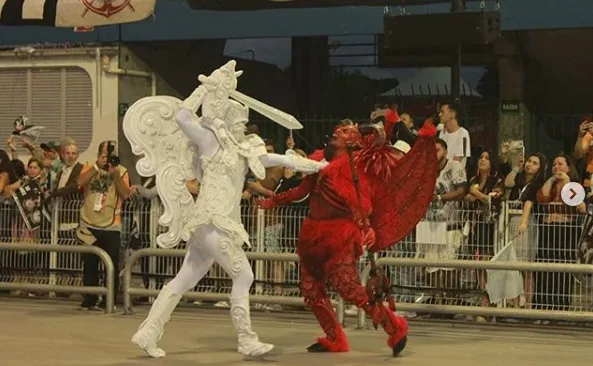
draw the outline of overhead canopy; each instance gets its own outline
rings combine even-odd
[[[451,0],[355,0],[187,0],[191,8],[205,10],[219,10],[226,11],[249,10],[281,9],[298,8],[333,7],[356,6],[408,6],[425,5],[445,3],[451,3]],[[476,2],[480,0],[465,0],[464,1]]]

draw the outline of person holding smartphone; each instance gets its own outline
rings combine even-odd
[[[587,115],[579,127],[579,134],[575,146],[574,155],[575,159],[585,159],[585,173],[583,181],[583,185],[586,189],[591,187],[591,176],[593,173],[593,118]]]

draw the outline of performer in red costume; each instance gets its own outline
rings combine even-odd
[[[393,302],[388,309],[372,295],[381,289],[376,288],[369,291],[361,285],[357,266],[357,262],[364,250],[375,252],[393,245],[409,233],[424,215],[432,198],[437,172],[437,166],[434,136],[437,131],[430,122],[419,131],[419,138],[409,153],[399,160],[394,155],[390,146],[380,140],[381,136],[376,129],[366,127],[371,133],[363,137],[357,125],[342,123],[335,131],[323,154],[330,164],[319,173],[307,176],[300,186],[260,202],[260,206],[265,209],[295,201],[310,194],[310,214],[302,224],[297,250],[301,263],[301,290],[307,304],[315,315],[326,335],[308,348],[308,352],[347,352],[349,348],[348,340],[337,318],[326,290],[326,281],[330,282],[344,300],[361,308],[371,317],[375,326],[381,325],[388,335],[388,344],[395,358],[404,348],[407,341],[408,324],[406,320],[395,315]],[[320,153],[316,152],[310,156],[321,161]],[[348,148],[356,152],[348,154]]]

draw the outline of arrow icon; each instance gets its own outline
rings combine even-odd
[[[583,187],[579,184],[575,182],[567,183],[562,189],[561,194],[562,201],[566,204],[570,206],[578,206],[584,199],[586,195]]]

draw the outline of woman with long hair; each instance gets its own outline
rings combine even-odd
[[[22,186],[30,184],[39,188],[38,195],[25,200],[21,202],[23,211],[29,218],[31,225],[36,225],[36,228],[29,228],[20,213],[17,218],[12,224],[12,242],[17,243],[40,244],[40,239],[41,221],[44,220],[43,214],[36,209],[43,207],[43,204],[47,190],[47,182],[44,174],[43,163],[39,158],[31,157],[27,164],[27,171],[26,176],[5,188],[6,194],[12,194]],[[18,253],[21,272],[25,275],[20,281],[32,283],[45,283],[48,275],[47,271],[49,267],[49,257],[47,253],[22,251]],[[36,294],[30,292],[28,296],[33,296]],[[32,220],[40,220],[36,222]]]
[[[529,156],[524,165],[521,160],[512,162],[512,171],[505,177],[505,186],[509,191],[508,200],[521,203],[521,214],[510,214],[509,238],[514,240],[515,248],[518,261],[532,262],[536,259],[538,241],[537,218],[532,213],[538,211],[534,208],[537,203],[537,192],[542,186],[545,180],[545,174],[547,166],[547,159],[540,153],[536,153]],[[516,307],[530,307],[533,299],[533,277],[531,272],[523,272],[523,293],[517,298],[513,300]]]
[[[503,180],[493,160],[495,157],[490,151],[483,151],[480,155],[477,165],[476,174],[469,180],[469,192],[465,198],[471,211],[469,237],[466,249],[466,253],[470,258],[478,260],[487,260],[491,259],[495,252],[495,232],[497,229],[497,216],[500,209],[500,205],[503,194]],[[478,285],[481,290],[485,290],[486,286],[486,272],[478,269],[477,273]],[[482,306],[489,306],[489,300],[487,294],[484,294],[482,298]],[[480,317],[476,317],[477,322],[485,320]]]
[[[574,209],[563,202],[561,196],[562,187],[571,182],[579,182],[579,178],[574,161],[568,155],[560,154],[554,158],[552,169],[552,175],[543,185],[537,193],[537,202],[547,205],[540,205],[542,213],[542,224],[539,230],[539,246],[536,259],[541,262],[552,263],[573,263],[576,259],[576,251],[581,227],[578,221],[578,216]],[[569,273],[556,273],[538,272],[536,276],[536,281],[535,307],[541,309],[568,310],[572,301],[573,276]],[[577,206],[577,211],[584,214],[586,207],[584,202]]]

